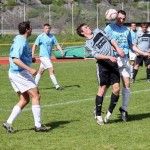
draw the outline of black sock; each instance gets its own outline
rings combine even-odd
[[[147,79],[149,79],[150,75],[150,68],[147,68],[146,73],[147,71]]]
[[[96,95],[96,102],[95,100],[96,106],[96,116],[101,116],[102,105],[103,101],[103,97]]]
[[[109,107],[109,109],[108,109],[111,114],[112,114],[113,111],[118,101],[119,97],[119,94],[117,97],[113,92],[111,95],[111,99]]]
[[[133,71],[133,79],[135,79],[138,72],[137,68],[136,70],[135,68]]]

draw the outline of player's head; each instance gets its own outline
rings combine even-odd
[[[19,33],[22,35],[26,34],[27,32],[27,36],[30,36],[32,31],[32,29],[30,25],[30,22],[29,21],[26,21],[19,23],[18,28]]]
[[[51,25],[47,23],[45,24],[44,25],[44,30],[45,34],[49,34],[51,30]]]
[[[130,28],[132,31],[136,31],[136,23],[135,22],[131,22]]]
[[[147,31],[148,27],[148,23],[142,23],[141,26],[142,31],[145,32]]]
[[[82,24],[81,24],[77,27],[76,31],[78,35],[82,37],[86,37],[86,38],[91,35],[93,34],[93,33],[90,27],[88,26],[84,23]]]
[[[126,12],[123,10],[119,10],[118,12],[118,16],[116,22],[117,25],[122,26],[124,24],[126,17]]]

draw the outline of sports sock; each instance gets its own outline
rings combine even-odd
[[[130,65],[130,70],[131,76],[129,77],[133,78],[133,76],[134,72],[133,74],[134,66],[132,65]]]
[[[36,127],[41,127],[41,114],[40,105],[32,105],[32,111],[34,119],[34,122]]]
[[[123,108],[126,112],[127,109],[127,106],[129,101],[130,95],[130,88],[124,88],[123,86],[122,91],[122,110]]]
[[[37,86],[38,84],[38,83],[41,77],[41,74],[37,73],[36,77],[35,78],[35,82]]]
[[[108,109],[111,114],[112,114],[113,111],[118,101],[119,97],[119,94],[117,97],[113,92],[111,95],[111,99],[109,107],[109,109]]]
[[[102,105],[103,101],[103,97],[96,95],[96,116],[101,116]]]
[[[137,68],[136,70],[135,68],[133,71],[133,79],[135,79],[138,72]]]
[[[147,71],[147,79],[149,79],[150,77],[150,68],[147,68],[146,73]]]
[[[7,121],[8,124],[12,124],[12,123],[15,119],[21,112],[22,111],[21,108],[17,105],[15,105],[10,116],[9,117]]]
[[[50,77],[52,81],[56,88],[60,87],[59,86],[56,79],[55,75],[53,74],[54,75],[50,75]]]

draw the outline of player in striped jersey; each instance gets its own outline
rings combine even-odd
[[[98,28],[93,31],[85,24],[80,24],[82,25],[78,26],[77,31],[78,35],[82,37],[85,37],[86,39],[85,49],[89,52],[89,54],[96,58],[97,62],[97,75],[99,87],[98,88],[98,93],[97,93],[95,102],[96,108],[96,119],[98,124],[101,125],[108,122],[117,103],[119,98],[120,84],[119,86],[120,80],[120,76],[118,67],[117,63],[117,59],[114,57],[113,56],[113,52],[112,45],[114,46],[122,58],[124,55],[122,49],[120,49],[114,40],[103,31],[99,29]],[[113,90],[111,95],[111,99],[109,107],[106,115],[104,119],[104,123],[103,121],[101,113],[103,100],[104,95],[106,90],[111,84],[113,88]]]

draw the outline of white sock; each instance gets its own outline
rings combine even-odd
[[[131,79],[133,76],[133,72],[134,66],[132,65],[130,65],[130,69],[131,77],[130,75]]]
[[[129,101],[130,95],[130,88],[122,88],[122,110],[123,108],[126,112],[127,110],[127,106]]]
[[[35,82],[37,86],[38,84],[38,83],[41,77],[41,74],[37,73],[36,77],[35,78]]]
[[[52,81],[56,88],[60,87],[59,86],[56,79],[55,75],[53,74],[54,75],[50,75],[50,77]]]
[[[32,105],[32,111],[34,119],[35,125],[37,127],[41,127],[41,114],[40,105]]]
[[[7,121],[8,124],[12,124],[12,123],[15,119],[21,112],[22,111],[20,107],[17,105],[15,105],[12,111],[10,116],[9,117]]]

